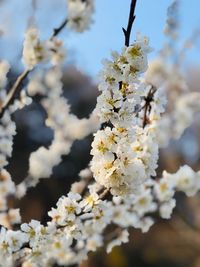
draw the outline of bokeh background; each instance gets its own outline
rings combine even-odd
[[[96,253],[90,255],[89,260],[83,263],[82,267],[162,267],[200,267],[200,197],[186,198],[181,194],[177,194],[178,205],[171,220],[167,221],[157,219],[157,223],[147,234],[143,234],[139,231],[131,230],[130,243],[114,249],[108,256],[102,248]],[[81,118],[89,115],[95,106],[97,94],[98,73],[101,68],[101,59],[109,56],[111,50],[119,50],[124,42],[123,34],[121,28],[127,24],[130,0],[96,0],[96,11],[93,24],[90,30],[80,35],[64,30],[60,37],[65,41],[65,45],[68,52],[67,60],[63,68],[64,95],[72,106],[72,112]],[[0,0],[0,59],[7,59],[11,64],[12,68],[9,78],[10,85],[23,67],[21,60],[21,56],[24,32],[29,25],[34,25],[38,26],[44,39],[48,37],[54,27],[59,25],[65,16],[66,5],[65,0]],[[92,135],[83,140],[75,142],[71,154],[63,158],[62,163],[55,168],[51,178],[40,182],[37,187],[29,190],[27,196],[18,202],[10,205],[21,208],[21,212],[24,222],[33,219],[38,219],[45,223],[47,219],[47,212],[56,202],[60,195],[67,193],[71,183],[77,179],[79,171],[87,166],[90,159],[90,147]],[[28,168],[28,160],[30,153],[42,145],[49,146],[53,137],[53,132],[44,125],[46,114],[35,97],[33,104],[21,111],[16,112],[14,119],[17,124],[17,134],[15,138],[14,153],[8,168],[16,182],[20,182],[26,175]],[[138,31],[150,37],[151,45],[154,49],[149,59],[155,58],[165,42],[163,31],[165,25],[167,8],[172,1],[168,0],[144,0],[138,2],[136,10],[137,17],[133,29],[132,40]],[[186,130],[180,141],[172,141],[168,147],[161,151],[160,166],[159,173],[163,168],[173,172],[182,164],[187,163],[195,169],[200,169],[200,117],[197,116],[190,128]],[[200,0],[180,0],[180,42],[191,35],[192,31],[200,28]],[[193,48],[189,51],[184,64],[186,78],[191,90],[200,90],[200,44],[198,40]]]

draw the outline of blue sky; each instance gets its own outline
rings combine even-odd
[[[101,68],[101,59],[109,56],[111,50],[119,50],[124,43],[124,37],[121,28],[127,24],[127,19],[129,11],[130,0],[96,0],[96,12],[94,18],[94,23],[89,31],[82,34],[77,34],[64,30],[60,37],[65,40],[65,44],[69,51],[69,60],[77,65],[77,67],[86,72],[90,75],[95,78]],[[21,68],[20,58],[21,48],[23,40],[23,34],[27,26],[27,22],[30,18],[32,12],[31,7],[31,0],[5,0],[0,6],[1,17],[0,20],[0,29],[6,26],[7,30],[5,35],[0,40],[0,57],[9,59],[17,68]],[[150,38],[151,46],[155,49],[151,56],[152,58],[161,47],[164,42],[163,29],[165,24],[167,8],[172,1],[168,0],[138,0],[136,11],[137,18],[134,24],[132,35],[132,40],[134,40],[135,33],[139,31]],[[44,0],[38,2],[38,7],[35,14],[35,19],[36,23],[41,30],[43,39],[50,35],[51,29],[59,24],[65,16],[66,10],[65,0]],[[181,16],[181,38],[183,39],[191,34],[193,29],[200,27],[200,0],[180,0],[181,6],[180,14]],[[200,62],[199,46],[190,52],[189,60],[196,63]]]

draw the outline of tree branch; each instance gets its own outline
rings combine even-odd
[[[2,118],[6,110],[14,101],[17,94],[18,93],[19,93],[22,88],[21,87],[24,81],[28,75],[33,69],[29,70],[30,69],[26,70],[19,76],[18,77],[14,84],[11,88],[6,98],[5,103],[4,102],[1,108],[0,106],[0,119]],[[50,40],[51,40],[56,36],[63,30],[66,25],[68,21],[66,18],[57,29],[56,27],[53,31],[53,34],[51,35]]]
[[[18,77],[14,84],[11,88],[8,94],[5,102],[2,106],[1,110],[0,111],[0,119],[2,118],[7,108],[12,104],[13,104],[15,97],[18,92],[20,92],[21,87],[23,82],[26,78],[30,72],[31,70],[27,69],[29,70],[26,70],[19,76]]]
[[[51,41],[54,37],[55,37],[61,32],[68,22],[68,19],[66,18],[59,27],[54,29],[53,32],[53,33],[50,38]]]
[[[151,111],[151,103],[154,99],[154,95],[157,90],[157,87],[156,89],[153,85],[148,93],[148,95],[144,98],[145,102],[145,104],[143,108],[144,108],[143,126],[144,129],[145,127],[148,123],[148,117],[147,113]]]
[[[125,37],[125,45],[128,46],[129,46],[130,42],[130,38],[132,27],[134,21],[136,16],[135,17],[135,12],[136,4],[137,0],[133,0],[131,1],[130,10],[128,22],[127,29],[123,28],[122,29],[124,33]]]

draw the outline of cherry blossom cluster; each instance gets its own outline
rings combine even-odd
[[[178,19],[179,17],[179,1],[174,0],[167,10],[167,19],[165,29],[165,33],[167,40],[157,58],[150,62],[148,69],[145,75],[145,81],[151,84],[157,88],[161,88],[166,92],[167,102],[166,111],[159,122],[159,134],[156,136],[159,141],[159,146],[166,147],[171,139],[179,139],[185,130],[185,129],[189,127],[194,120],[196,114],[200,112],[200,107],[199,103],[200,99],[200,93],[197,91],[191,91],[186,81],[186,75],[184,72],[183,68],[185,56],[189,48],[195,45],[199,36],[198,31],[191,34],[191,36],[179,45],[178,40],[180,24]]]
[[[78,263],[85,259],[89,251],[94,251],[99,247],[106,243],[108,253],[114,246],[119,245],[124,242],[128,242],[128,233],[126,229],[129,227],[139,228],[144,232],[148,231],[154,222],[153,215],[156,210],[159,210],[161,217],[166,219],[170,218],[172,211],[175,206],[175,201],[174,197],[175,191],[181,191],[190,196],[194,195],[200,188],[200,172],[195,173],[189,166],[182,166],[176,173],[172,174],[164,172],[162,178],[158,180],[150,179],[143,184],[137,194],[131,194],[125,197],[113,197],[111,201],[102,200],[100,194],[97,194],[98,185],[96,184],[89,186],[90,195],[83,197],[80,194],[71,192],[66,196],[62,196],[58,201],[56,207],[49,211],[49,215],[51,219],[46,226],[41,225],[39,221],[33,220],[29,223],[25,223],[21,225],[21,230],[16,231],[1,229],[0,247],[1,245],[0,256],[1,259],[5,258],[7,262],[5,266],[12,266],[13,260],[24,258],[23,266],[51,266],[55,263],[62,265],[69,265]],[[112,225],[112,237],[110,241],[106,233],[108,225]]]
[[[16,190],[16,186],[12,180],[10,175],[5,168],[8,164],[7,159],[12,156],[13,144],[13,138],[16,133],[16,127],[15,122],[11,119],[11,115],[17,110],[22,108],[27,105],[31,104],[31,99],[27,95],[25,90],[20,93],[19,99],[15,99],[13,103],[7,108],[3,114],[0,119],[0,225],[3,225],[9,228],[15,224],[19,224],[21,219],[19,213],[19,209],[9,209],[7,201],[10,195],[14,194]],[[3,109],[8,101],[9,97],[9,93],[6,92],[5,87],[7,82],[7,78],[6,76],[9,70],[9,64],[5,61],[0,62],[0,69],[1,73],[0,74],[1,78],[0,105],[1,110]]]
[[[17,110],[31,103],[31,98],[27,97],[26,91],[22,91],[19,99],[15,99],[12,104],[8,104],[10,100],[10,95],[15,88],[12,88],[8,94],[5,89],[0,91],[0,106],[3,113],[1,120],[0,156],[1,182],[2,189],[1,200],[1,211],[0,218],[1,224],[9,228],[15,222],[20,222],[19,209],[8,209],[6,199],[11,195],[16,194],[17,197],[22,197],[25,193],[28,187],[36,185],[40,178],[49,177],[53,167],[61,161],[61,155],[69,153],[73,141],[84,137],[97,129],[99,124],[95,116],[92,114],[90,119],[84,119],[80,120],[75,116],[69,113],[69,118],[64,125],[60,124],[64,121],[64,117],[70,111],[70,107],[61,95],[62,93],[62,83],[57,79],[61,79],[60,72],[51,70],[46,80],[47,85],[53,89],[55,93],[51,93],[40,83],[35,83],[31,81],[27,89],[32,97],[36,93],[44,94],[49,100],[46,99],[44,106],[49,114],[48,123],[51,128],[55,131],[55,139],[49,149],[41,148],[30,156],[30,168],[28,177],[22,182],[19,185],[15,186],[9,175],[4,168],[8,163],[6,158],[12,156],[13,137],[16,133],[15,124],[11,119],[11,115]],[[35,28],[31,28],[26,32],[23,51],[23,61],[27,69],[24,76],[34,68],[37,63],[47,63],[51,61],[52,65],[57,65],[65,58],[65,52],[61,41],[53,35],[48,41],[41,41],[39,37],[39,31]],[[10,66],[6,61],[0,61],[0,85],[1,89],[5,88],[7,80],[7,76]],[[63,117],[58,118],[57,111],[63,105]],[[71,130],[70,123],[74,125],[73,129],[73,133],[68,133],[64,126]],[[37,164],[37,174],[35,173],[34,168]],[[47,161],[40,162],[41,157]],[[37,92],[33,92],[33,88],[37,88]],[[52,110],[52,104],[54,104],[54,113]],[[3,112],[7,104],[8,106],[7,110]],[[76,133],[74,130],[76,127]]]
[[[158,151],[158,147],[155,134],[160,115],[164,110],[165,98],[160,91],[141,83],[140,75],[146,71],[147,67],[147,54],[150,50],[147,38],[138,35],[138,39],[130,46],[123,49],[121,54],[113,52],[113,61],[104,61],[104,68],[101,74],[102,80],[99,86],[101,93],[97,100],[96,112],[102,122],[106,125],[104,129],[98,131],[95,136],[92,146],[91,154],[94,156],[91,163],[91,170],[93,171],[95,180],[100,184],[111,190],[113,195],[121,195],[134,192],[132,190],[137,190],[138,186],[151,176],[155,176],[155,170],[157,167]],[[150,110],[147,111],[147,101],[152,101],[149,105]],[[148,125],[144,125],[144,120],[148,120]],[[147,94],[152,94],[151,100],[149,95]],[[148,113],[148,117],[144,118]]]
[[[149,83],[158,88],[161,87],[163,91],[165,91],[168,100],[166,108],[166,112],[163,114],[162,118],[159,122],[159,133],[157,137],[159,140],[159,145],[163,147],[167,146],[171,139],[179,139],[187,127],[188,128],[194,120],[196,114],[200,112],[200,107],[199,103],[200,99],[200,93],[197,91],[191,91],[186,81],[185,75],[180,65],[173,61],[173,57],[179,58],[178,62],[179,61],[183,61],[183,57],[182,53],[173,51],[173,53],[170,52],[165,55],[160,55],[154,60],[150,62],[149,67],[145,76],[145,81]]]
[[[6,200],[8,195],[14,193],[15,189],[15,186],[8,172],[4,169],[2,169],[0,175],[0,194],[0,212],[3,212],[7,210],[7,204]]]
[[[28,90],[29,95],[33,96],[37,94],[43,95],[42,105],[47,113],[46,125],[54,131],[54,138],[49,148],[42,147],[30,154],[29,163],[29,169],[27,178],[17,186],[17,196],[22,197],[25,193],[28,187],[35,186],[41,178],[48,178],[51,176],[53,168],[61,162],[62,156],[70,153],[72,145],[75,140],[81,140],[91,133],[95,132],[99,127],[99,122],[95,114],[93,112],[88,119],[80,119],[70,112],[70,106],[66,99],[62,95],[62,87],[63,85],[61,81],[62,73],[59,68],[52,68],[45,75],[44,81],[40,80],[41,76],[35,75],[32,80],[29,81]]]
[[[29,28],[26,33],[25,38],[23,50],[23,61],[26,67],[30,69],[31,69],[37,64],[41,62],[50,61],[53,65],[57,65],[61,62],[62,62],[65,56],[65,50],[64,50],[62,41],[61,41],[55,37],[52,38],[46,41],[41,41],[39,37],[39,32],[37,28]]]
[[[94,12],[94,0],[66,0],[67,2],[68,17],[68,21],[67,26],[72,30],[80,33],[88,29],[93,21],[92,18],[92,16]]]
[[[34,27],[28,29],[26,33],[25,38],[23,50],[23,62],[28,69],[32,69],[36,64],[43,62],[51,62],[54,66],[60,64],[64,60],[66,52],[63,46],[63,42],[56,37],[57,33],[62,29],[55,29],[53,34],[50,39],[45,41],[41,41],[39,35],[39,30]],[[68,18],[64,22],[63,26],[67,25],[71,30],[78,32],[82,32],[88,29],[92,21],[92,15],[94,11],[94,5],[93,0],[67,0]]]
[[[170,174],[165,171],[163,172],[163,176],[158,182],[154,182],[154,188],[156,196],[156,197],[160,203],[159,207],[159,211],[162,218],[168,219],[172,216],[171,215],[173,209],[176,205],[176,200],[172,197],[174,197],[176,191],[180,191],[185,193],[188,197],[193,196],[200,190],[200,172],[195,172],[188,166],[187,165],[180,167],[180,169],[174,174]]]
[[[19,212],[19,209],[9,209],[7,201],[9,196],[15,193],[16,188],[14,183],[11,178],[10,174],[7,172],[5,168],[8,163],[7,158],[11,157],[13,148],[13,137],[16,133],[16,124],[12,121],[11,116],[17,109],[21,109],[26,105],[30,104],[31,100],[26,94],[24,90],[20,95],[19,100],[15,100],[13,104],[8,108],[0,120],[0,225],[3,225],[9,228],[15,224],[20,224],[21,220]],[[9,69],[7,62],[1,62],[1,72],[2,70],[1,76],[2,80],[1,83],[2,87],[6,85],[6,75]],[[3,108],[9,94],[7,94],[5,90],[1,89],[1,94],[0,98],[1,102],[1,108]]]
[[[23,61],[27,69],[23,75],[19,77],[9,92],[5,90],[9,65],[5,60],[0,63],[0,129],[0,261],[7,267],[19,266],[26,267],[50,267],[56,264],[67,266],[80,263],[87,258],[89,252],[95,251],[100,247],[105,246],[108,253],[116,246],[129,241],[128,228],[133,227],[146,233],[155,222],[155,212],[159,213],[161,218],[169,219],[176,204],[175,193],[179,191],[184,192],[189,197],[195,195],[200,189],[200,171],[196,172],[186,165],[181,167],[173,174],[163,171],[161,178],[157,177],[157,168],[160,148],[168,143],[171,138],[179,138],[185,128],[189,126],[193,119],[194,114],[200,111],[200,93],[190,91],[180,70],[175,63],[171,64],[166,63],[169,55],[162,55],[148,67],[147,55],[151,50],[148,39],[139,35],[131,45],[123,47],[121,53],[113,52],[111,60],[104,60],[103,67],[100,77],[99,89],[100,93],[95,109],[88,118],[80,119],[71,112],[69,103],[63,96],[62,72],[59,64],[65,57],[64,49],[61,41],[57,39],[56,33],[63,27],[55,30],[53,35],[48,41],[41,41],[38,30],[34,28],[28,30],[25,37],[23,53]],[[91,147],[92,159],[88,168],[80,171],[80,181],[73,183],[70,192],[60,197],[57,203],[48,213],[49,219],[45,225],[36,220],[32,220],[28,223],[21,223],[19,210],[10,208],[8,202],[10,196],[20,198],[24,196],[29,187],[35,186],[41,178],[49,178],[53,171],[53,167],[60,163],[63,155],[69,154],[74,141],[82,139],[96,131]],[[30,154],[28,176],[17,186],[12,180],[11,176],[5,168],[8,163],[7,158],[12,156],[13,137],[16,133],[16,127],[11,115],[17,110],[31,103],[33,96],[41,94],[41,103],[47,114],[46,125],[53,130],[54,135],[51,145],[47,147],[40,147]],[[73,30],[81,32],[90,26],[94,9],[94,4],[92,0],[67,0],[68,14],[66,25]],[[168,13],[167,33],[171,38],[175,38],[174,32],[177,28],[174,14],[177,5],[173,4]],[[11,98],[13,92],[30,71],[34,73],[17,98]],[[52,63],[48,70],[34,71],[37,63]]]

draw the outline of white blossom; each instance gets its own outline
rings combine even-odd
[[[170,199],[169,201],[165,202],[162,204],[161,205],[159,209],[160,213],[160,216],[165,219],[167,219],[171,218],[171,215],[173,210],[176,205],[176,203],[175,199]]]
[[[107,246],[107,253],[110,253],[115,246],[118,246],[122,244],[123,243],[124,243],[128,242],[128,238],[129,234],[127,230],[123,230],[117,238],[110,242]]]
[[[67,26],[71,29],[77,32],[82,32],[88,29],[93,21],[92,19],[92,15],[94,11],[94,5],[93,0],[88,0],[84,1],[78,0],[65,0],[67,1],[68,17],[68,21]]]

